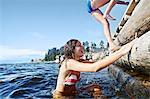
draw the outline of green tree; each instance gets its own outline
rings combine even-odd
[[[85,52],[89,52],[89,43],[90,42],[86,41],[82,43],[84,44],[83,45]]]
[[[91,43],[91,51],[94,52],[96,48],[96,43],[92,42]]]
[[[100,49],[104,49],[104,42],[105,41],[101,40],[99,45],[100,47]]]

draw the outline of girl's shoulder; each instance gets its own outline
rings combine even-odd
[[[66,69],[69,65],[70,67],[70,63],[77,60],[72,59],[65,59],[62,63],[61,61],[60,67],[65,67]]]

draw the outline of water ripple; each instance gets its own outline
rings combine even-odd
[[[26,98],[41,99],[47,99],[52,98],[52,92],[55,88],[59,69],[58,66],[58,64],[29,64],[23,63],[25,64],[0,64],[0,99],[7,98],[5,99],[17,98],[22,99]],[[80,83],[77,84],[78,89],[82,88],[82,86],[86,86],[92,84],[96,84],[102,87],[102,95],[108,98],[116,99],[119,97],[115,95],[115,91],[112,86],[112,85],[116,85],[117,82],[110,78],[106,68],[105,69],[101,71],[96,73],[81,73],[81,78]],[[79,98],[91,98],[91,94],[87,91],[82,91],[84,92],[78,92],[80,93],[76,96]]]

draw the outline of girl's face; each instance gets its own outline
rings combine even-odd
[[[75,52],[75,56],[78,57],[82,57],[84,54],[84,49],[81,43],[79,42],[76,43]]]

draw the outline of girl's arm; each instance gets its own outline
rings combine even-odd
[[[108,66],[118,59],[122,56],[122,53],[119,51],[116,52],[112,54],[110,55],[112,56],[109,56],[101,60],[96,61],[98,62],[92,63],[85,63],[79,62],[73,59],[71,59],[67,60],[67,70],[71,70],[83,72],[97,72],[99,70],[104,68]]]
[[[112,54],[110,54],[112,55],[104,58],[104,59],[96,61],[98,62],[92,63],[85,63],[79,62],[73,59],[71,59],[67,60],[67,70],[71,70],[83,72],[96,72],[108,66],[114,62],[127,53],[128,53],[137,39],[136,39],[131,42],[121,47],[121,49],[117,51]]]

